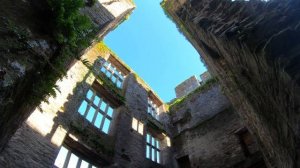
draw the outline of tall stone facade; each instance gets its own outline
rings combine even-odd
[[[294,0],[253,1],[196,0],[188,1],[184,0],[164,1],[163,6],[203,57],[211,73],[218,78],[226,94],[222,95],[222,90],[218,85],[209,83],[197,89],[189,96],[168,108],[150,88],[123,62],[101,43],[87,48],[82,57],[83,61],[76,61],[68,67],[67,75],[56,83],[60,91],[56,92],[57,97],[50,97],[38,107],[26,106],[25,102],[29,93],[26,89],[32,85],[34,74],[40,74],[36,67],[41,66],[38,58],[51,58],[56,52],[56,46],[52,37],[39,28],[44,21],[41,13],[43,2],[14,0],[16,1],[4,1],[0,7],[0,14],[8,18],[1,18],[0,33],[5,38],[0,40],[1,44],[0,79],[1,84],[0,155],[0,167],[10,168],[27,167],[126,167],[161,167],[172,168],[176,167],[255,168],[273,167],[288,168],[298,166],[298,144],[299,80],[299,59],[298,47],[299,26],[298,11],[300,3]],[[98,34],[100,38],[119,23],[134,7],[130,0],[121,0],[117,1],[99,0],[94,6],[82,8],[81,12],[90,17],[99,30]],[[24,31],[30,38],[24,38]],[[13,25],[11,20],[19,25]]]
[[[78,167],[82,166],[93,167],[119,167],[146,168],[207,167],[224,167],[249,168],[253,166],[264,168],[264,164],[255,140],[247,131],[245,126],[234,112],[229,101],[221,92],[221,88],[216,83],[204,85],[198,88],[179,104],[170,107],[170,111],[160,99],[129,67],[110,51],[103,43],[98,43],[81,57],[86,61],[77,61],[69,70],[66,77],[56,83],[60,90],[55,97],[50,97],[47,102],[42,102],[32,113],[12,137],[0,154],[0,167],[11,168],[28,167],[32,168],[51,167]],[[219,162],[211,161],[218,158]]]
[[[45,167],[53,167],[60,166],[56,158],[63,147],[72,152],[71,158],[65,158],[65,164],[69,161],[70,166],[73,154],[81,159],[79,165],[84,161],[97,167],[162,167],[170,162],[166,159],[170,154],[166,139],[168,138],[163,126],[153,116],[147,113],[149,99],[156,105],[155,115],[165,112],[161,100],[129,69],[101,43],[96,45],[83,55],[83,59],[95,64],[93,69],[81,61],[77,61],[70,69],[66,77],[57,83],[61,91],[57,93],[56,97],[50,97],[47,103],[43,103],[37,108],[33,112],[16,132],[0,155],[0,167],[14,168],[19,167],[34,167],[38,168]],[[124,80],[119,90],[112,86],[109,80],[99,69],[104,67],[105,62],[110,62],[110,67],[115,66],[124,76]],[[150,135],[160,142],[158,148],[160,153],[165,159],[158,160],[154,162],[146,158],[147,135]],[[96,108],[96,105],[90,105],[85,113],[81,113],[84,99],[86,102],[92,89],[101,99],[101,105]],[[96,96],[90,96],[91,101],[90,104],[97,102]],[[103,101],[111,107],[103,108],[102,107]],[[137,127],[134,127],[133,118],[138,122]],[[110,119],[110,124],[106,125],[106,119]],[[108,108],[114,108],[110,115]],[[101,113],[102,120],[98,117]],[[97,112],[99,113],[95,114],[95,107]],[[104,127],[109,127],[106,131]]]
[[[198,51],[211,73],[219,79],[235,109],[248,125],[252,133],[257,137],[264,156],[267,162],[268,167],[288,168],[299,167],[299,97],[299,70],[300,64],[299,60],[300,56],[298,51],[300,46],[299,39],[300,31],[298,13],[300,2],[296,0],[273,0],[267,1],[253,0],[247,1],[213,0],[194,0],[190,1],[182,0],[167,1],[161,2],[168,16],[175,21],[179,28]]]
[[[50,17],[46,14],[49,14],[49,8],[46,0],[37,1],[35,0],[24,1],[20,0],[5,0],[1,2],[0,11],[0,33],[1,37],[0,42],[0,112],[1,116],[0,123],[0,151],[16,130],[30,114],[36,106],[29,102],[29,98],[36,90],[37,82],[43,83],[41,77],[43,72],[47,69],[59,52],[59,46],[56,42],[55,39],[49,30],[50,26],[46,27],[49,23]],[[117,26],[121,22],[125,19],[125,16],[131,13],[135,6],[130,0],[121,0],[117,1],[103,0],[96,0],[94,5],[85,7],[80,11],[90,18],[94,24],[96,28],[98,39],[102,39],[106,34]],[[66,67],[70,67],[72,63],[66,62]]]

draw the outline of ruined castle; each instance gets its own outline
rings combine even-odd
[[[197,50],[206,64],[212,77],[202,84],[194,87],[190,93],[184,93],[170,103],[163,102],[155,92],[135,72],[101,41],[104,36],[118,26],[136,7],[131,0],[121,0],[115,1],[107,0],[85,1],[70,18],[68,12],[58,15],[65,11],[73,11],[65,6],[70,2],[70,6],[75,8],[77,1],[58,0],[61,4],[50,3],[51,9],[46,1],[37,1],[5,0],[0,7],[0,115],[0,168],[41,168],[45,167],[74,168],[114,167],[135,168],[262,168],[292,168],[299,167],[299,124],[300,23],[299,14],[300,2],[293,0],[251,0],[247,1],[215,0],[164,0],[161,5],[165,12]],[[88,17],[92,22],[94,29],[84,30],[78,29],[85,37],[93,32],[90,44],[77,50],[71,49],[81,40],[59,29],[69,29],[60,19],[47,26],[45,17],[63,17],[67,20],[80,16],[76,12]],[[51,65],[62,65],[65,74],[56,78],[55,74],[61,71]],[[65,56],[67,48],[70,53],[75,52],[79,54],[75,57]],[[180,85],[180,90],[185,90],[184,85]],[[63,37],[69,40],[59,40]]]

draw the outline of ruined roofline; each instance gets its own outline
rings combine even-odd
[[[216,78],[211,78],[203,85],[201,85],[195,89],[195,90],[184,96],[179,98],[177,98],[167,104],[167,105],[169,109],[169,114],[171,114],[177,111],[180,107],[185,101],[190,100],[190,98],[199,93],[201,93],[207,90],[208,90],[214,86],[218,84],[218,79]]]

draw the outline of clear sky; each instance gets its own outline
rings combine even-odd
[[[199,55],[193,47],[177,29],[174,23],[166,17],[160,5],[161,0],[135,0],[136,8],[131,15],[129,19],[124,22],[106,36],[104,40],[106,44],[142,78],[160,97],[165,103],[176,97],[175,94],[175,87],[183,81],[194,75],[198,76],[206,70],[203,64],[201,63]]]

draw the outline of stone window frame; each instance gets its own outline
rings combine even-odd
[[[60,148],[59,152],[56,157],[54,164],[54,167],[59,168],[67,168],[69,165],[70,161],[72,157],[72,156],[77,157],[77,160],[76,167],[81,167],[84,162],[88,165],[88,168],[98,168],[91,163],[81,158],[81,157],[74,153],[72,151],[70,148],[64,145],[63,144]],[[64,158],[63,163],[62,161],[62,165],[60,165],[58,160],[56,160],[60,157],[59,156]],[[67,151],[66,155],[62,156],[60,155],[63,154],[63,150],[67,150]]]
[[[109,134],[109,133],[111,126],[115,109],[95,90],[91,87],[86,93],[84,98],[81,103],[81,104],[78,109],[77,112],[81,115],[87,120],[94,126],[101,131],[107,134]],[[88,116],[91,111],[90,110],[92,107],[94,112],[93,111],[92,117]],[[106,128],[105,123],[107,123],[108,121],[108,128]],[[81,108],[85,109],[83,110],[85,111],[80,111]],[[93,94],[90,97],[89,93]],[[105,107],[101,106],[104,104]],[[99,126],[98,122],[99,123],[101,124]]]
[[[120,70],[108,60],[106,60],[102,58],[100,58],[100,64],[99,71],[107,76],[118,88],[122,88],[123,87],[123,83],[126,76],[126,75],[121,72],[121,70]]]
[[[160,147],[161,145],[159,139],[154,137],[154,136],[148,133],[146,133],[146,159],[148,159],[159,164],[161,163],[161,152]]]
[[[132,117],[132,129],[139,133],[139,134],[143,135],[144,131],[144,123],[134,117]]]
[[[154,103],[153,99],[152,101],[148,96],[148,98],[147,113],[151,115],[153,117],[158,120],[158,106]]]

